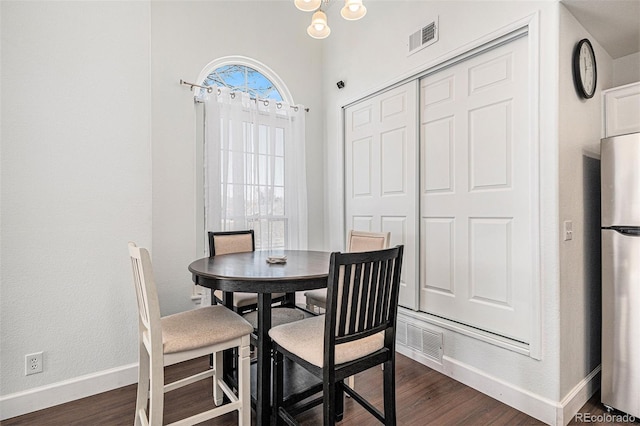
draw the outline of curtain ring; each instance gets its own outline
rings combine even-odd
[[[269,100],[263,100],[264,107],[265,106],[269,106]]]
[[[282,108],[282,103],[278,103],[280,102],[276,103],[277,108],[280,109]]]
[[[230,95],[231,99],[235,99],[235,92],[231,92]]]
[[[299,107],[297,106],[293,106],[295,112],[298,112]]]
[[[219,87],[217,90],[217,94],[220,95],[221,94],[221,90]]]

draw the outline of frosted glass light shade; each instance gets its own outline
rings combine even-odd
[[[327,19],[326,15],[323,11],[319,10],[313,14],[312,19],[311,25],[307,29],[307,33],[312,37],[318,39],[323,39],[329,36],[331,31],[327,23]]]
[[[319,8],[321,4],[321,0],[295,0],[294,2],[296,7],[300,10],[305,11],[313,11]]]
[[[345,6],[341,10],[341,14],[344,19],[349,20],[356,20],[360,19],[365,15],[367,11],[366,7],[362,4],[362,0],[345,0]]]

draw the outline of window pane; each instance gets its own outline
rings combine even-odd
[[[284,201],[284,187],[275,187],[274,189],[273,216],[285,216]]]
[[[282,186],[284,185],[284,169],[285,165],[284,162],[284,158],[280,157],[276,157],[275,159],[274,182],[275,185]]]
[[[227,87],[233,91],[237,91],[249,93],[251,97],[263,99],[269,99],[282,101],[282,97],[271,81],[258,71],[252,68],[242,65],[237,65],[226,65],[218,68],[212,72],[205,78],[204,86],[212,86]]]
[[[278,156],[284,156],[284,129],[282,128],[276,128],[275,131],[275,155]]]

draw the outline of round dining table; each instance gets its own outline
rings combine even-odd
[[[330,257],[330,252],[298,250],[281,250],[279,251],[258,251],[220,255],[199,259],[191,263],[188,268],[191,273],[195,284],[224,292],[224,303],[228,308],[233,309],[233,292],[244,292],[257,293],[258,299],[257,330],[257,363],[256,416],[258,425],[266,425],[270,423],[271,388],[271,346],[268,332],[271,327],[271,293],[291,293],[327,287]],[[269,257],[286,256],[285,263],[269,263]]]

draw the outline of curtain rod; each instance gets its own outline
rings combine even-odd
[[[180,80],[180,85],[186,85],[190,86],[190,90],[193,90],[194,87],[205,89],[209,93],[213,92],[213,86],[204,86],[193,83],[187,82],[181,79]],[[258,99],[251,96],[250,100],[263,102],[264,106],[268,106],[270,100],[266,99]],[[294,105],[290,105],[290,107],[297,111],[299,107]],[[283,104],[279,102],[275,102],[279,109]],[[235,97],[235,93],[231,91],[231,97],[233,98]],[[309,108],[304,108],[305,112],[309,112]],[[217,90],[218,94],[222,93],[219,88]]]

